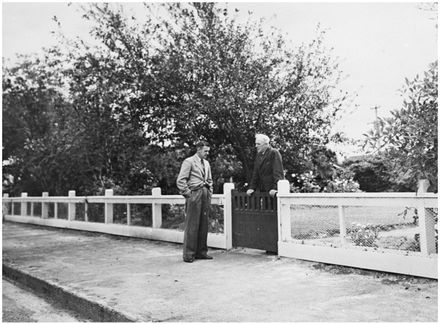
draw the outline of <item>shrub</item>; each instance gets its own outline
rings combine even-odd
[[[341,172],[330,179],[326,180],[321,179],[319,175],[315,175],[312,171],[297,175],[292,173],[292,177],[297,181],[292,181],[290,189],[291,192],[301,192],[305,193],[310,192],[359,192],[359,185],[352,177],[350,173],[345,172]]]
[[[375,243],[378,236],[378,230],[375,226],[368,224],[363,224],[353,223],[351,229],[348,231],[351,239],[356,246],[363,246],[378,247]]]

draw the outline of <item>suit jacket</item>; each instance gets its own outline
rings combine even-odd
[[[204,172],[202,166],[201,161],[197,154],[196,154],[188,158],[183,161],[176,183],[180,193],[186,197],[190,194],[192,190],[196,190],[201,188],[206,185],[212,194],[213,188],[213,184],[211,170],[209,162],[205,159],[203,160],[204,164]]]
[[[269,146],[263,153],[257,153],[252,176],[251,182],[249,188],[255,190],[267,192],[273,189],[277,190],[277,181],[284,179],[284,173],[281,155],[278,150],[273,148]]]

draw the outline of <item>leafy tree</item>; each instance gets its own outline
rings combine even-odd
[[[219,150],[235,155],[242,165],[242,178],[249,180],[252,171],[254,156],[254,133],[261,132],[270,136],[281,150],[287,169],[297,170],[315,147],[322,146],[328,142],[330,125],[345,99],[344,95],[332,99],[331,94],[340,77],[337,64],[323,46],[324,32],[309,44],[304,44],[295,50],[289,49],[282,36],[274,30],[269,36],[265,34],[261,25],[249,21],[243,25],[236,23],[227,10],[218,7],[212,3],[196,3],[188,7],[171,4],[167,7],[176,24],[164,24],[168,37],[163,40],[163,52],[166,59],[166,80],[169,97],[177,99],[165,105],[163,110],[174,125],[174,136],[184,144],[192,143],[196,138],[205,138]]]
[[[62,96],[62,82],[55,68],[44,58],[22,57],[22,63],[12,68],[4,66],[2,76],[3,92],[2,96],[3,104],[3,160],[7,161],[2,173],[14,176],[14,186],[11,190],[16,193],[24,191],[34,194],[39,194],[43,191],[49,191],[53,194],[59,192],[61,183],[71,180],[66,169],[66,163],[58,163],[63,160],[68,161],[66,154],[72,147],[73,140],[69,134],[69,107]]]
[[[288,173],[301,172],[310,167],[308,160],[314,161],[312,152],[321,150],[330,139],[330,126],[346,99],[346,94],[335,90],[341,75],[337,62],[323,44],[325,33],[320,31],[316,39],[295,49],[290,48],[278,31],[265,32],[261,23],[238,23],[233,14],[214,3],[187,3],[145,4],[145,15],[140,19],[127,15],[116,4],[87,4],[83,8],[84,18],[93,23],[91,33],[98,45],[91,46],[80,40],[66,40],[61,46],[50,50],[45,64],[52,68],[51,77],[56,77],[57,91],[47,97],[61,104],[47,108],[51,113],[50,126],[39,139],[38,144],[24,150],[20,156],[29,164],[12,164],[41,179],[48,179],[38,187],[60,193],[67,186],[83,194],[92,194],[109,187],[117,188],[120,193],[145,193],[154,185],[160,185],[166,193],[175,191],[175,180],[181,160],[191,153],[190,149],[196,140],[205,139],[211,144],[213,172],[216,176],[216,192],[220,191],[222,183],[231,177],[243,183],[249,180],[254,160],[254,135],[258,132],[267,133],[281,150]],[[9,136],[7,150],[20,147],[25,138]],[[37,73],[24,78],[39,81],[44,85],[43,74]],[[21,117],[7,117],[7,124],[21,123]],[[11,95],[6,109],[13,115],[14,102]],[[32,97],[39,112],[43,101]],[[29,88],[22,88],[22,93],[31,93]],[[32,165],[40,165],[37,171]]]
[[[381,132],[370,131],[367,135],[366,145],[375,146],[380,143],[381,154],[391,162],[391,180],[400,187],[416,190],[418,178],[427,178],[431,184],[431,190],[437,191],[438,171],[438,119],[437,114],[438,78],[438,65],[435,61],[422,76],[417,76],[412,80],[406,79],[406,83],[402,93],[404,99],[402,109],[392,111],[392,117],[380,119]]]
[[[23,57],[23,62],[18,66],[11,69],[4,67],[2,80],[3,94],[2,98],[5,109],[3,111],[3,151],[4,157],[8,158],[14,156],[25,146],[26,142],[41,138],[46,135],[51,127],[51,118],[52,108],[59,97],[55,89],[48,85],[48,81],[50,81],[50,74],[44,70],[39,61],[34,62],[29,58]]]
[[[363,156],[346,160],[343,166],[353,173],[353,179],[358,182],[360,186],[360,190],[367,192],[373,192],[398,191],[404,190],[404,188],[400,188],[391,182],[390,167],[390,163],[383,156],[377,155],[369,155]]]
[[[170,151],[188,148],[198,139],[206,139],[212,146],[213,166],[226,178],[231,176],[244,182],[250,177],[254,156],[254,136],[257,131],[270,135],[282,150],[286,166],[292,169],[300,168],[303,160],[312,152],[312,148],[326,144],[329,140],[329,128],[346,96],[332,98],[331,94],[340,76],[336,62],[327,54],[322,42],[325,33],[320,34],[316,40],[294,51],[289,49],[280,35],[273,31],[271,35],[265,35],[261,25],[249,22],[244,25],[237,23],[227,10],[210,3],[179,4],[179,3],[161,5],[162,15],[155,17],[152,13],[157,6],[147,6],[148,15],[143,23],[134,22],[134,17],[127,18],[121,10],[105,4],[86,7],[84,16],[95,23],[92,34],[103,45],[98,54],[77,43],[78,53],[88,53],[74,58],[80,61],[70,77],[75,82],[71,86],[78,95],[78,109],[100,109],[108,112],[107,118],[118,118],[118,123],[130,125],[129,129],[142,134],[147,140],[141,139],[144,145],[159,145]],[[219,161],[225,161],[224,157],[239,159],[232,170],[225,172]],[[103,114],[95,113],[99,118],[99,123],[103,122]],[[104,170],[113,169],[108,164]]]

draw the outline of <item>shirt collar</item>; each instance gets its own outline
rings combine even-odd
[[[196,159],[198,162],[202,163],[202,159],[199,157],[197,153],[194,155]]]

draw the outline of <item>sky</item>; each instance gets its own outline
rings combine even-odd
[[[335,124],[334,131],[344,131],[350,138],[361,139],[364,133],[373,127],[376,105],[379,117],[388,117],[390,110],[401,108],[402,100],[399,91],[404,84],[405,78],[412,79],[418,74],[422,74],[438,56],[437,13],[420,9],[419,3],[412,2],[320,2],[229,2],[227,7],[239,9],[239,14],[246,18],[249,10],[256,19],[265,18],[265,24],[278,27],[295,46],[312,40],[316,35],[316,30],[318,23],[326,32],[325,45],[334,48],[334,54],[340,58],[340,68],[346,76],[340,87],[355,95],[354,100],[339,122]],[[50,32],[56,29],[52,17],[56,15],[61,24],[64,34],[70,37],[78,36],[87,38],[89,26],[81,18],[81,14],[76,9],[78,4],[69,7],[66,2],[2,3],[2,57],[13,61],[16,53],[26,54],[40,51],[42,47],[53,45],[57,41]],[[134,9],[139,4],[125,3],[127,7]]]

